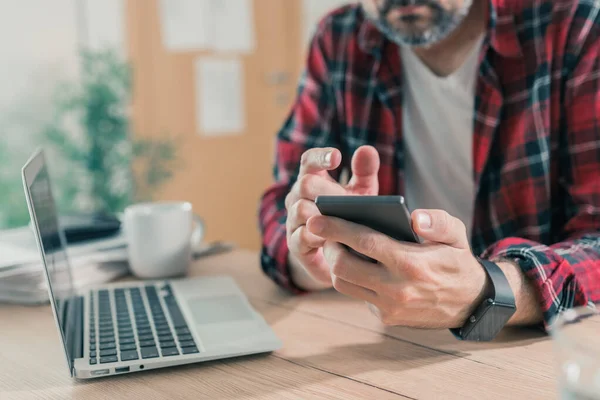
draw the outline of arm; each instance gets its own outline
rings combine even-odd
[[[297,180],[301,157],[306,150],[313,147],[340,147],[335,126],[335,105],[328,74],[328,54],[332,54],[332,34],[325,19],[321,24],[311,43],[306,66],[298,91],[297,98],[283,127],[279,132],[276,140],[274,175],[275,183],[267,189],[261,200],[259,214],[259,223],[262,239],[261,265],[264,272],[279,285],[295,293],[301,293],[305,290],[312,290],[320,288],[317,284],[299,264],[290,259],[286,236],[286,222],[287,214],[284,201],[291,188]]]
[[[582,17],[592,14],[590,8],[596,6],[580,3],[577,10],[576,22],[578,29],[574,29],[568,47],[572,52],[565,65],[570,71],[566,84],[564,107],[565,131],[561,133],[561,176],[564,187],[565,200],[561,206],[565,213],[565,224],[562,234],[563,240],[550,246],[544,245],[520,238],[507,238],[492,246],[484,255],[489,259],[511,259],[519,266],[527,280],[525,287],[529,286],[537,295],[528,295],[529,301],[524,308],[528,310],[535,307],[531,303],[537,301],[537,307],[542,311],[546,328],[551,323],[556,314],[567,308],[600,302],[600,76],[600,42],[597,38],[600,26],[600,19],[585,22]],[[582,29],[592,26],[587,35],[582,35]]]

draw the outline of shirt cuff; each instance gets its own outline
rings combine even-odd
[[[521,269],[536,290],[539,303],[543,312],[543,328],[547,333],[557,314],[576,305],[575,300],[578,286],[573,269],[569,262],[555,252],[550,247],[520,238],[506,238],[493,245],[482,254],[482,258],[493,260],[504,259],[515,262]]]

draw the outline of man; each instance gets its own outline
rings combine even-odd
[[[338,292],[366,301],[373,312],[386,324],[426,328],[460,328],[477,318],[470,317],[490,292],[490,260],[508,281],[517,308],[508,325],[549,324],[562,309],[600,302],[600,3],[580,0],[363,0],[360,5],[346,6],[328,15],[320,24],[310,46],[306,69],[295,103],[277,141],[274,185],[267,190],[261,202],[260,219],[264,246],[261,260],[264,271],[279,284],[295,293],[334,287]],[[401,243],[364,227],[319,214],[314,202],[317,195],[404,194],[410,207],[417,208],[412,214],[413,229],[425,242],[418,245]],[[378,261],[377,267],[350,253],[343,244]],[[349,183],[338,182],[343,168],[352,172]]]

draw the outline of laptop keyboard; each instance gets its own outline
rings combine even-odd
[[[162,303],[156,287],[150,284],[144,287],[118,288],[110,290],[100,290],[90,296],[90,328],[89,341],[90,351],[89,365],[113,363],[120,361],[127,361],[198,353],[199,351],[173,293],[170,285],[166,284],[161,289],[166,308]]]

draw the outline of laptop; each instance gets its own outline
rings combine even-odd
[[[106,284],[80,291],[74,290],[69,259],[66,249],[65,234],[59,223],[44,151],[39,149],[27,162],[21,171],[28,207],[46,278],[50,302],[71,377],[84,379],[142,371],[219,359],[270,352],[280,348],[281,343],[261,315],[252,307],[243,293],[232,279],[224,276],[165,280],[139,281]]]

